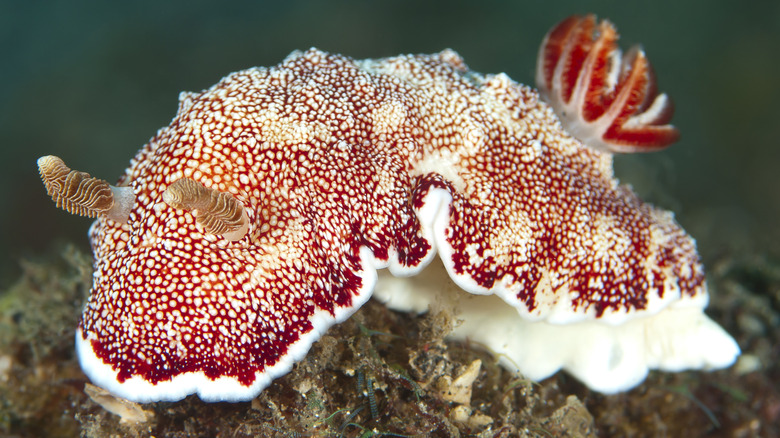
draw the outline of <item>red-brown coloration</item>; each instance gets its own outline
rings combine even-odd
[[[97,358],[114,369],[120,383],[135,376],[153,385],[190,373],[202,373],[209,379],[229,377],[248,387],[271,366],[291,363],[289,348],[304,338],[305,349],[327,326],[362,303],[367,272],[374,270],[361,259],[361,247],[369,248],[377,268],[396,264],[395,272],[416,271],[429,261],[436,244],[457,283],[470,291],[493,291],[534,317],[545,318],[558,300],[571,299],[571,315],[598,317],[647,311],[649,302],[704,294],[704,276],[693,242],[668,214],[640,202],[629,189],[617,186],[611,172],[611,156],[585,146],[562,130],[551,110],[532,89],[514,83],[504,75],[482,76],[470,73],[455,52],[359,61],[314,50],[292,56],[276,67],[251,69],[232,74],[200,94],[183,94],[176,118],[141,150],[119,183],[133,187],[136,200],[127,225],[100,218],[90,232],[96,263],[95,283],[79,329]],[[199,231],[192,215],[162,203],[162,191],[179,178],[191,178],[211,188],[232,194],[245,207],[250,223],[248,234],[236,243]],[[448,192],[452,199],[447,230],[434,230],[447,238],[435,243],[426,238],[418,217],[433,189]]]
[[[563,21],[549,32],[540,49],[536,84],[559,114],[567,130],[591,146],[614,152],[645,152],[665,148],[677,140],[680,134],[670,123],[674,107],[665,94],[658,94],[652,69],[642,50],[634,46],[623,58],[617,45],[618,35],[613,25],[604,19],[596,26],[595,16],[589,15],[584,17],[572,16]]]

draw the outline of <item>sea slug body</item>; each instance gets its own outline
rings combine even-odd
[[[655,94],[653,78],[643,54],[634,50],[621,62],[612,25],[596,25],[593,16],[563,22],[546,38],[540,57],[540,86],[550,105],[534,89],[515,83],[504,74],[484,75],[470,71],[455,51],[360,61],[314,49],[293,53],[278,66],[234,72],[203,93],[181,93],[177,115],[138,153],[115,187],[80,172],[77,183],[64,184],[72,170],[46,156],[38,164],[50,195],[75,213],[91,213],[87,189],[114,197],[113,203],[103,199],[90,235],[95,261],[94,284],[75,337],[82,369],[95,384],[132,401],[178,400],[194,392],[207,401],[252,399],[275,378],[288,372],[328,327],[347,318],[374,294],[394,309],[421,311],[443,291],[414,285],[425,276],[448,277],[469,294],[453,337],[473,339],[500,355],[503,365],[539,380],[563,368],[594,389],[608,393],[632,388],[652,369],[718,368],[730,365],[740,352],[734,340],[702,312],[708,300],[704,271],[693,241],[668,213],[644,203],[612,177],[612,153],[660,148],[677,138],[667,97]],[[570,111],[559,119],[560,108]]]

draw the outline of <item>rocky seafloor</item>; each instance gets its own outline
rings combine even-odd
[[[289,374],[276,380],[251,403],[204,403],[193,395],[180,402],[124,405],[90,385],[80,370],[73,347],[73,334],[91,282],[91,256],[67,245],[35,260],[20,260],[24,275],[0,295],[0,436],[166,437],[341,436],[346,437],[401,436],[484,437],[685,436],[780,437],[780,268],[780,262],[762,256],[724,257],[710,262],[708,279],[713,295],[708,313],[736,337],[744,353],[733,368],[712,372],[652,373],[642,385],[628,392],[610,397],[593,392],[562,372],[540,383],[529,382],[498,367],[491,355],[473,346],[443,340],[448,328],[458,320],[447,309],[418,316],[395,312],[372,300],[347,321],[331,328]]]

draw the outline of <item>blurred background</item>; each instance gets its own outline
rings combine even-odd
[[[426,1],[261,1],[211,2],[198,0],[110,2],[88,0],[0,1],[0,254],[0,288],[17,277],[19,257],[37,257],[58,242],[73,242],[87,250],[87,230],[91,221],[56,209],[39,181],[35,160],[48,153],[62,157],[70,166],[114,183],[139,148],[175,115],[179,91],[202,91],[230,72],[253,66],[272,66],[293,50],[314,47],[358,58],[391,56],[401,53],[436,52],[449,47],[460,53],[472,69],[484,73],[504,72],[517,81],[532,85],[537,48],[547,30],[569,14],[594,12],[615,22],[622,36],[622,47],[641,42],[656,70],[661,90],[673,97],[677,111],[674,121],[683,134],[680,142],[663,153],[618,157],[616,165],[621,181],[632,184],[644,199],[676,212],[678,220],[697,239],[705,261],[738,254],[780,255],[780,84],[780,1],[750,1],[680,2],[676,0],[636,1]]]

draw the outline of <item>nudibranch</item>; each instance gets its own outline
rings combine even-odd
[[[644,203],[612,176],[612,152],[655,150],[675,140],[669,99],[657,93],[651,69],[642,51],[633,48],[625,58],[618,52],[614,27],[591,17],[571,17],[547,34],[539,56],[539,93],[502,75],[472,73],[455,51],[363,61],[315,50],[295,52],[274,68],[253,68],[231,74],[206,91],[180,94],[177,116],[142,148],[116,185],[69,168],[57,157],[40,158],[39,170],[49,193],[62,209],[97,218],[90,230],[95,269],[93,286],[75,337],[81,368],[94,383],[126,399],[143,402],[180,399],[195,392],[205,401],[252,399],[275,378],[288,372],[328,327],[347,318],[373,295],[394,309],[422,311],[434,301],[454,302],[463,321],[451,336],[470,339],[494,352],[505,367],[537,380],[564,369],[593,389],[608,393],[629,389],[640,382],[649,370],[716,369],[732,364],[740,350],[732,338],[702,312],[708,301],[704,272],[693,241],[674,220],[672,214]],[[447,287],[438,278],[450,278],[462,291]]]

